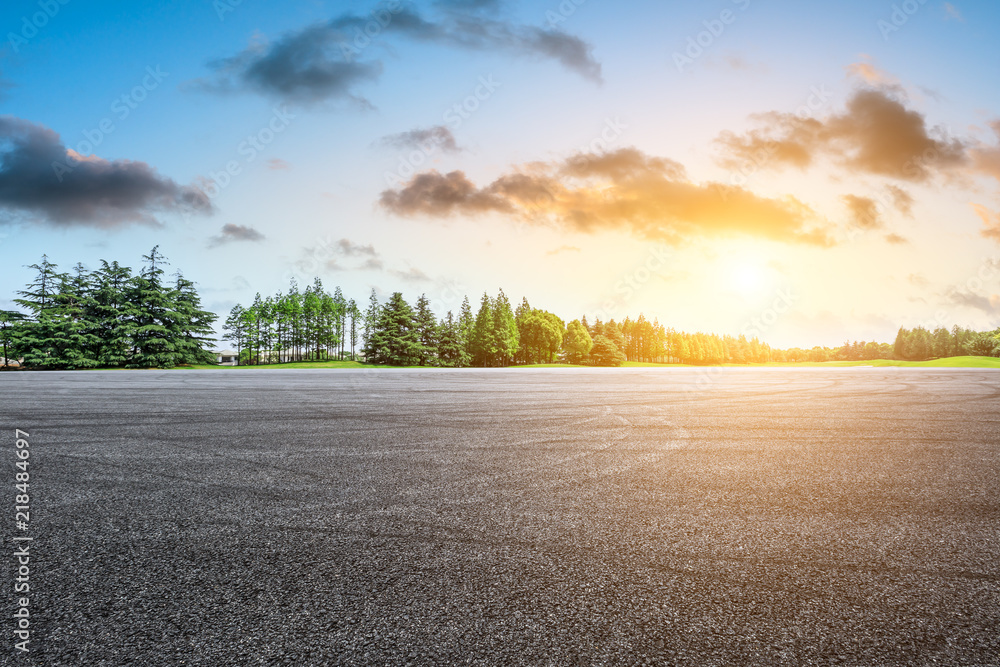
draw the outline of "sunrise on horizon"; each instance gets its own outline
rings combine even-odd
[[[994,664],[1000,654],[1000,85],[1000,3],[977,0],[610,2],[599,0],[191,0],[13,0],[0,10],[0,482],[5,486],[3,664],[29,665],[582,665]]]
[[[135,266],[154,244],[201,289],[213,313],[318,277],[361,301],[373,288],[383,297],[400,290],[411,302],[425,292],[439,315],[498,287],[569,319],[646,317],[680,330],[737,335],[785,289],[795,303],[759,337],[775,347],[835,346],[847,339],[891,342],[899,326],[995,328],[1000,322],[1000,197],[1000,92],[989,83],[998,48],[992,31],[1000,10],[989,3],[919,3],[826,5],[739,1],[668,8],[659,4],[449,2],[355,6],[308,2],[283,7],[221,1],[185,4],[183,11],[147,3],[122,16],[113,3],[58,3],[42,23],[11,6],[3,61],[3,167],[0,178],[3,244],[19,258],[0,267],[6,309],[42,254],[66,271],[78,261],[94,269],[102,258]]]

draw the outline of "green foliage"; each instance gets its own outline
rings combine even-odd
[[[417,349],[416,347],[417,364],[423,366],[434,365],[437,359],[438,340],[438,325],[434,314],[430,308],[430,301],[423,293],[418,299],[414,316],[414,326],[416,330]]]
[[[565,330],[565,325],[562,320],[552,313],[543,310],[531,308],[525,299],[519,307],[515,316],[519,339],[519,349],[516,359],[519,364],[552,363],[562,347]]]
[[[916,361],[966,355],[997,356],[1000,352],[989,340],[992,336],[990,332],[979,333],[956,325],[950,331],[940,326],[932,332],[922,326],[912,329],[900,328],[892,348],[893,359]],[[856,355],[846,354],[842,357],[851,360],[856,359]]]
[[[593,341],[588,330],[580,320],[572,320],[567,327],[567,331],[563,341],[563,348],[567,362],[575,364],[582,364],[587,360],[593,346]]]
[[[473,366],[489,366],[494,365],[493,361],[496,357],[497,351],[495,344],[496,337],[493,333],[494,320],[492,299],[484,292],[479,310],[475,318],[470,337],[470,354]]]
[[[369,361],[373,363],[398,366],[416,365],[420,362],[422,349],[419,339],[419,332],[414,311],[399,292],[395,292],[381,310],[379,318],[374,327],[373,335],[375,355]]]
[[[6,368],[10,366],[10,356],[16,348],[18,330],[18,324],[25,320],[26,316],[18,311],[0,310],[0,345],[2,345],[3,367]]]
[[[455,320],[451,311],[449,311],[438,327],[437,338],[437,358],[439,365],[447,367],[462,367],[468,365],[469,359],[462,340],[459,322]]]
[[[596,335],[593,340],[593,345],[590,352],[590,364],[598,366],[607,366],[614,367],[621,366],[626,360],[625,356],[613,340],[606,335]]]
[[[973,355],[1000,358],[1000,331],[981,332],[955,327],[900,329],[893,344],[847,340],[842,347],[776,350],[754,337],[678,332],[644,318],[587,322],[586,317],[566,323],[553,313],[532,307],[524,298],[514,312],[502,289],[494,298],[485,293],[475,317],[466,296],[456,318],[451,311],[439,322],[425,293],[411,307],[397,291],[382,305],[373,289],[364,312],[336,286],[331,295],[318,278],[301,292],[294,280],[287,293],[264,297],[258,293],[250,306],[235,305],[223,324],[224,337],[235,344],[240,364],[322,363],[354,356],[360,342],[366,361],[374,364],[460,367],[552,364],[557,361],[608,366],[658,364],[875,363],[893,356],[900,364]],[[4,358],[21,358],[25,366],[36,368],[141,367],[213,364],[215,356],[208,351],[216,315],[204,310],[194,284],[177,273],[172,283],[164,279],[165,259],[154,246],[136,276],[130,268],[106,261],[93,273],[78,264],[71,273],[62,273],[46,257],[30,267],[37,273],[15,302],[28,312],[0,311],[0,341]]]
[[[165,284],[162,278],[165,260],[154,246],[141,273],[133,277],[130,268],[104,261],[98,271],[90,272],[78,263],[71,274],[61,273],[44,255],[40,264],[31,265],[37,275],[15,301],[30,312],[21,315],[4,334],[5,353],[20,355],[25,367],[41,369],[71,369],[101,367],[170,367],[177,364],[212,363],[215,357],[204,348],[212,342],[214,314],[203,310],[193,283],[178,276],[175,285]]]
[[[1000,356],[1000,341],[990,332],[983,332],[976,335],[969,343],[968,348],[972,355],[995,357]]]
[[[502,366],[507,366],[511,364],[519,348],[519,334],[514,315],[507,297],[501,289],[493,304],[493,326],[492,333],[495,356],[493,365]]]

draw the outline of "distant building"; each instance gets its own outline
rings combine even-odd
[[[237,366],[238,358],[237,352],[227,349],[225,350],[220,350],[213,352],[216,356],[216,360],[219,365],[230,366]]]

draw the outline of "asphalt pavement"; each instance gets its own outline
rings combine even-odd
[[[636,664],[730,665],[817,664],[1000,664],[1000,371],[940,369],[734,369],[278,370],[55,372],[0,373],[0,470],[5,510],[0,663],[15,665]],[[17,549],[30,536],[30,652],[15,650]],[[30,434],[30,524],[15,527],[16,428]]]

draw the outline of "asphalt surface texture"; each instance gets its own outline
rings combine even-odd
[[[1000,658],[1000,371],[932,369],[636,369],[138,371],[0,374],[4,511],[2,663],[10,665],[675,664],[681,665],[998,664]],[[30,652],[15,650],[17,595],[11,592],[17,536],[30,536]],[[30,525],[15,528],[15,427],[30,434]]]

